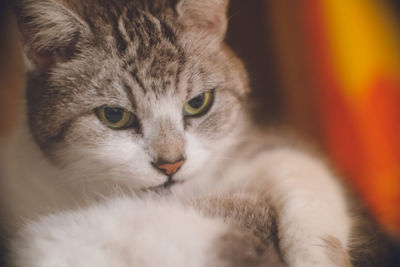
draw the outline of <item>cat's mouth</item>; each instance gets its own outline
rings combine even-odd
[[[169,193],[171,188],[175,185],[177,184],[181,184],[185,181],[180,181],[172,180],[174,179],[170,176],[169,175],[167,181],[160,185],[148,188],[147,190],[152,191],[158,193]]]

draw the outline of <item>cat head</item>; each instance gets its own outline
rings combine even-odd
[[[238,126],[243,109],[243,102],[248,90],[246,74],[241,63],[223,42],[227,24],[226,13],[228,0],[86,0],[20,0],[15,8],[24,43],[26,57],[31,65],[26,93],[28,124],[34,138],[46,159],[70,179],[82,179],[107,181],[141,189],[154,187],[170,181],[184,181],[203,171],[205,166],[221,148],[222,144]]]

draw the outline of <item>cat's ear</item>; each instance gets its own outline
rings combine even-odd
[[[222,40],[225,34],[227,27],[227,16],[226,16],[229,0],[179,0],[176,9],[181,20],[183,24],[192,28],[198,31],[203,32],[211,36],[217,37],[218,39]]]
[[[25,53],[28,58],[37,69],[41,70],[49,68],[57,62],[68,60],[74,54],[77,42],[82,35],[86,31],[87,27],[84,22],[65,1],[59,0],[17,0],[14,7],[23,41]]]

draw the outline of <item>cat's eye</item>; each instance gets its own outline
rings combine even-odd
[[[96,113],[101,122],[107,126],[113,129],[124,129],[128,128],[132,126],[134,122],[134,116],[131,112],[126,110],[126,109],[119,107],[108,106],[104,106],[96,109]]]
[[[213,102],[214,95],[212,90],[204,93],[200,94],[193,98],[184,105],[183,112],[185,116],[190,117],[194,117],[203,115],[210,109]]]

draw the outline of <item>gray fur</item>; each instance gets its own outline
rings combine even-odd
[[[218,251],[218,261],[221,267],[260,267],[264,266],[277,267],[282,267],[286,266],[279,257],[274,248],[271,244],[264,244],[261,240],[251,233],[233,228],[224,235],[221,236],[214,246],[214,250]]]
[[[234,116],[230,122],[227,116],[230,110],[239,108],[235,95],[243,95],[247,90],[247,83],[242,68],[227,49],[220,44],[221,49],[216,50],[207,46],[199,48],[198,39],[191,40],[186,37],[192,29],[181,23],[173,5],[175,1],[125,1],[83,1],[54,1],[56,10],[48,9],[52,14],[35,11],[43,6],[52,6],[52,1],[22,1],[23,11],[19,20],[24,28],[32,28],[27,40],[35,50],[30,52],[31,57],[47,57],[46,61],[54,63],[43,70],[31,74],[28,84],[28,110],[31,128],[36,140],[45,151],[53,149],[56,145],[69,137],[70,128],[75,127],[81,116],[90,114],[95,107],[114,102],[133,110],[143,125],[150,114],[150,110],[156,108],[158,100],[172,94],[182,105],[197,94],[205,90],[215,89],[219,100],[209,116],[190,123],[193,132],[199,130],[213,136],[222,136],[233,122]],[[40,23],[46,19],[39,16],[56,17],[61,21],[48,21],[49,24]],[[71,53],[67,59],[59,54],[60,49],[68,49]],[[46,27],[47,36],[41,35]],[[91,132],[90,128],[81,131]],[[46,51],[50,48],[55,51]],[[31,21],[25,22],[32,17]]]
[[[211,218],[222,218],[225,223],[232,226],[219,240],[215,245],[214,250],[218,251],[218,256],[219,260],[228,266],[275,266],[273,267],[286,266],[280,253],[277,222],[277,214],[273,209],[269,200],[244,193],[232,193],[213,196],[205,197],[194,201],[194,206],[205,216]]]
[[[59,0],[43,0],[39,1],[21,0],[16,7],[19,23],[23,33],[27,55],[34,67],[29,73],[27,88],[27,111],[29,127],[35,140],[48,160],[66,176],[75,177],[69,170],[80,169],[76,166],[84,161],[94,159],[97,155],[95,148],[109,140],[125,142],[140,146],[141,150],[136,158],[147,159],[146,165],[141,164],[138,168],[146,168],[147,175],[154,176],[160,175],[151,167],[154,162],[171,161],[187,157],[186,136],[192,134],[205,141],[211,154],[219,150],[218,143],[228,135],[240,128],[243,109],[243,101],[248,91],[247,75],[241,63],[222,42],[225,33],[227,0],[211,0],[200,3],[193,0],[169,1],[117,0],[106,1],[100,0],[81,1]],[[107,105],[120,106],[132,112],[137,120],[134,127],[120,131],[110,129],[100,123],[95,114],[94,109]],[[213,89],[215,95],[214,102],[208,113],[203,116],[194,118],[184,118],[182,112],[183,105],[192,98]],[[85,176],[108,180],[109,175],[97,167],[101,162],[97,160],[91,164],[86,164]],[[120,176],[121,184],[126,184],[135,174],[126,174]],[[162,108],[175,113],[159,116]],[[109,169],[119,169],[119,163],[111,165],[105,162]],[[189,14],[200,16],[195,21]],[[203,9],[213,7],[213,12]]]

